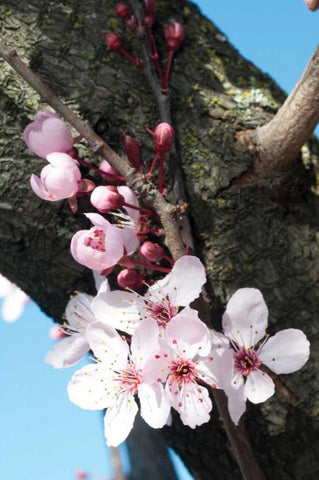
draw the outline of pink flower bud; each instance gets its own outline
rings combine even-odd
[[[82,230],[77,232],[73,237],[71,241],[71,254],[77,262],[93,270],[101,271],[107,268],[114,266],[122,257],[124,253],[124,242],[120,229],[110,223],[99,214],[91,213],[86,213],[86,217],[90,219],[94,226],[89,230]]]
[[[111,33],[106,33],[104,39],[105,37],[105,42],[107,46],[111,49],[115,51],[121,51],[121,50],[123,47],[123,43],[121,39],[118,35],[115,34],[110,32]]]
[[[116,187],[112,186],[97,186],[93,191],[91,195],[90,200],[93,206],[102,213],[106,213],[112,210],[116,210],[122,207],[125,202],[124,197],[117,191]]]
[[[141,149],[139,144],[135,138],[130,136],[126,134],[122,130],[121,135],[121,137],[126,154],[132,166],[138,171],[140,171],[142,166],[142,158]]]
[[[55,341],[59,340],[65,337],[66,335],[60,325],[55,325],[51,327],[49,334],[50,338]]]
[[[34,121],[27,126],[23,134],[24,140],[30,150],[31,150],[37,155],[42,158],[46,158],[47,155],[54,152],[60,152],[65,153],[73,147],[73,138],[71,133],[68,128],[60,118],[58,115],[48,111],[38,113],[35,117]]]
[[[118,172],[105,160],[103,160],[100,165],[99,168],[101,174],[105,181],[109,183],[124,184],[126,183],[124,178],[120,176]]]
[[[129,288],[133,290],[136,290],[141,288],[144,286],[145,276],[139,272],[135,270],[129,269],[123,269],[119,274],[117,278],[118,285],[122,288]]]
[[[183,41],[185,36],[183,27],[180,23],[176,22],[172,22],[166,27],[164,32],[166,44],[167,49],[170,50],[177,51],[180,47],[180,46]]]
[[[174,137],[174,130],[172,126],[167,123],[160,123],[155,129],[153,138],[156,150],[161,153],[164,153],[169,151],[172,145]]]
[[[154,262],[158,261],[162,259],[164,255],[164,251],[162,247],[158,244],[150,241],[145,241],[140,247],[139,251],[144,258],[149,261]]]
[[[128,18],[130,13],[129,10],[129,6],[124,3],[118,3],[116,6],[116,15],[121,18],[124,19]]]
[[[72,197],[78,193],[79,189],[79,183],[81,180],[81,174],[77,162],[68,155],[64,153],[52,153],[46,156],[49,164],[42,169],[40,178],[33,174],[31,177],[31,186],[35,194],[44,200],[55,201]]]
[[[130,17],[126,19],[126,25],[130,30],[134,32],[137,28],[138,24],[137,19],[135,15],[131,15]]]
[[[319,0],[304,0],[306,4],[311,11],[314,11],[318,9],[319,7]]]
[[[86,480],[88,478],[88,474],[84,471],[83,470],[79,470],[74,474],[76,475],[76,479],[79,480]]]

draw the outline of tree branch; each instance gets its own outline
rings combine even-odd
[[[270,122],[265,125],[254,130],[249,130],[237,133],[237,138],[242,144],[252,151],[258,152],[258,156],[254,165],[254,176],[262,176],[262,174],[270,170],[287,171],[296,158],[302,146],[308,139],[319,121],[319,47],[317,47],[312,56],[302,76],[293,90],[275,116]]]

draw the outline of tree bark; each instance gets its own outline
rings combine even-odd
[[[315,186],[313,167],[318,160],[319,145],[313,138],[288,172],[273,173],[249,183],[242,183],[237,180],[249,171],[254,159],[236,140],[236,132],[261,126],[270,120],[286,97],[273,81],[240,56],[217,28],[201,15],[195,6],[182,0],[157,1],[159,15],[154,33],[161,43],[164,25],[171,20],[183,22],[186,33],[185,44],[174,60],[171,89],[174,124],[184,175],[196,248],[207,267],[208,279],[207,289],[215,325],[219,325],[223,304],[237,288],[248,286],[258,288],[263,292],[270,311],[270,332],[290,327],[302,329],[311,341],[313,353],[309,362],[301,371],[281,379],[293,393],[292,399],[278,393],[261,406],[249,405],[246,420],[254,451],[267,479],[307,480],[319,474],[318,429],[318,358],[314,353],[318,344],[318,327],[315,322],[318,302],[318,246],[316,239],[318,200],[314,194]],[[104,0],[68,0],[62,4],[48,0],[24,2],[2,0],[0,14],[3,19],[2,40],[21,55],[52,89],[89,123],[115,150],[121,153],[120,128],[137,137],[143,145],[144,159],[152,159],[152,142],[144,130],[144,124],[157,125],[159,117],[157,106],[141,71],[105,47],[102,34],[111,30],[121,34],[130,53],[138,52],[138,42],[127,32],[122,34],[121,21],[113,14],[115,2]],[[32,172],[38,174],[44,164],[27,150],[22,140],[22,131],[39,109],[45,109],[37,95],[5,64],[1,62],[0,93],[2,139],[0,143],[1,172],[0,177],[1,252],[0,271],[29,294],[50,317],[60,320],[69,295],[75,290],[94,292],[92,274],[72,260],[68,244],[75,231],[87,224],[81,213],[72,217],[65,202],[45,203],[35,197],[28,184]],[[164,430],[167,441],[181,456],[197,480],[241,478],[223,428],[215,412],[210,422],[194,430],[184,427],[175,416],[173,426]],[[84,143],[81,150],[88,161],[97,161]],[[80,198],[80,213],[90,209],[85,198]]]

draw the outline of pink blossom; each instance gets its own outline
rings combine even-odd
[[[60,340],[63,338],[65,338],[66,335],[61,325],[55,325],[50,328],[50,330],[49,335],[51,339],[55,341]]]
[[[81,180],[81,173],[78,167],[78,163],[67,154],[63,153],[52,153],[46,156],[49,164],[42,169],[40,178],[32,173],[30,182],[33,190],[36,195],[45,200],[52,201],[56,201],[73,197],[79,190],[79,183]]]
[[[75,365],[89,350],[89,344],[86,335],[87,327],[96,320],[91,310],[91,302],[93,297],[84,293],[79,293],[70,299],[66,307],[65,316],[67,323],[63,325],[64,338],[61,339],[46,356],[45,362],[51,365],[55,368],[66,368]]]
[[[86,216],[95,225],[89,230],[82,230],[77,232],[73,237],[71,241],[71,252],[75,260],[79,263],[93,270],[101,271],[115,265],[124,254],[124,243],[121,230],[114,226],[100,215],[92,213],[87,213]]]
[[[171,272],[162,279],[150,287],[143,297],[135,292],[109,291],[96,296],[92,303],[92,310],[98,320],[113,327],[128,333],[132,334],[143,319],[155,319],[162,332],[174,316],[178,314],[179,308],[188,305],[199,296],[202,287],[206,280],[205,269],[198,258],[193,256],[182,256],[174,265]]]
[[[87,328],[87,336],[90,346],[98,360],[96,364],[88,365],[76,372],[68,386],[68,392],[70,400],[82,408],[92,410],[107,409],[104,421],[106,438],[108,446],[116,446],[125,440],[133,426],[138,407],[134,399],[136,394],[139,399],[142,417],[152,428],[160,428],[164,426],[169,415],[170,407],[162,385],[166,378],[164,373],[167,368],[167,361],[161,351],[158,339],[158,328],[155,321],[141,323],[131,341],[130,350],[126,341],[111,327],[96,322]]]
[[[171,320],[167,326],[166,331],[166,339],[170,349],[169,355],[170,363],[170,371],[166,385],[165,390],[174,409],[178,411],[184,424],[193,428],[209,421],[212,405],[207,388],[201,384],[203,382],[214,388],[219,388],[219,382],[214,371],[214,355],[211,351],[210,333],[208,328],[198,317],[197,311],[187,307]]]
[[[23,310],[26,303],[30,301],[30,297],[23,292],[18,286],[11,282],[0,274],[0,298],[4,298],[2,306],[1,314],[3,318],[6,322],[13,322],[19,318]]]
[[[99,212],[105,213],[118,209],[122,207],[125,201],[123,196],[117,191],[116,187],[112,186],[98,186],[92,191],[90,199],[91,203]]]
[[[58,115],[48,111],[44,111],[37,114],[35,117],[33,122],[27,126],[23,133],[24,139],[29,149],[33,151],[38,157],[46,158],[48,154],[55,152],[60,152],[65,153],[73,147],[73,139],[69,130],[62,120],[60,119]]]
[[[229,301],[223,317],[223,323],[224,333],[234,350],[228,350],[228,363],[231,364],[231,368],[224,369],[224,384],[229,381],[229,372],[232,372],[231,377],[232,386],[229,390],[225,389],[225,394],[233,396],[237,390],[237,398],[239,402],[235,414],[230,408],[230,414],[234,422],[238,423],[239,419],[245,408],[245,402],[246,398],[253,403],[263,402],[273,395],[275,387],[274,382],[267,373],[263,372],[260,368],[263,364],[277,374],[291,373],[300,369],[307,362],[309,355],[309,342],[301,330],[291,328],[280,331],[272,337],[260,342],[265,337],[267,324],[268,310],[260,290],[252,288],[244,288],[236,291]],[[236,409],[236,398],[232,408]]]

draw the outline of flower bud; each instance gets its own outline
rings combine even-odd
[[[180,23],[176,22],[172,22],[166,27],[164,32],[166,44],[167,49],[170,50],[177,51],[180,47],[180,46],[183,41],[185,36],[183,27]]]
[[[90,198],[91,204],[98,210],[103,213],[106,213],[112,210],[116,210],[122,207],[125,202],[124,197],[117,191],[116,187],[112,186],[97,186],[93,191]]]
[[[129,288],[133,290],[136,290],[141,288],[144,286],[144,282],[146,277],[144,275],[137,271],[132,269],[123,269],[119,274],[117,278],[118,285],[122,288]]]
[[[155,15],[156,13],[156,4],[155,0],[144,0],[144,14],[147,15]]]
[[[31,150],[37,155],[42,158],[46,158],[47,155],[51,153],[58,152],[65,153],[71,149],[73,145],[73,138],[71,133],[68,128],[60,118],[58,115],[48,111],[40,112],[35,116],[34,121],[27,126],[23,134],[24,140],[30,150]]]
[[[120,51],[123,47],[123,43],[120,37],[117,35],[113,33],[109,32],[110,33],[106,33],[104,38],[105,40],[106,45],[111,49],[115,51]]]
[[[71,149],[66,152],[69,156],[76,160],[77,160],[79,156],[79,152],[77,148],[73,146]]]
[[[162,247],[158,244],[150,241],[145,241],[140,247],[139,251],[144,258],[149,261],[154,262],[158,261],[162,259],[164,255],[164,251]]]
[[[88,479],[88,475],[85,471],[81,470],[78,470],[75,475],[76,475],[76,479],[79,480],[84,480]]]
[[[137,28],[138,24],[137,19],[135,15],[131,15],[130,17],[126,19],[126,25],[130,30],[134,32]]]
[[[118,3],[116,6],[116,15],[121,18],[124,19],[128,18],[130,13],[129,10],[129,6],[124,3]]]
[[[169,151],[172,145],[174,137],[174,130],[172,126],[167,123],[160,123],[155,129],[153,138],[156,150],[161,153],[165,153]]]
[[[319,0],[304,0],[306,4],[311,11],[315,11],[315,10],[319,9]]]
[[[125,151],[126,154],[132,166],[138,171],[140,171],[142,166],[142,158],[141,149],[139,144],[135,138],[130,136],[126,134],[122,130],[121,135],[121,137]]]
[[[56,341],[61,339],[65,337],[66,335],[60,325],[56,325],[52,326],[49,332],[49,335],[52,340]]]

